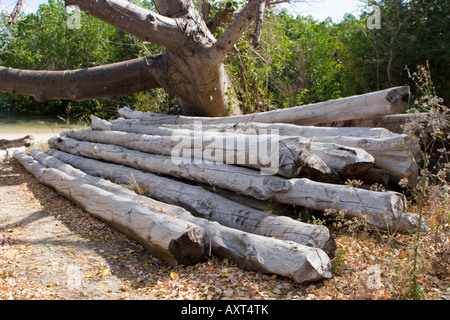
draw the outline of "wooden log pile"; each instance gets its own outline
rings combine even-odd
[[[406,212],[406,198],[400,193],[392,191],[381,192],[344,185],[347,179],[358,177],[366,182],[388,180],[392,176],[414,179],[419,174],[415,159],[404,151],[414,149],[406,143],[406,136],[381,128],[359,127],[318,127],[318,123],[369,118],[401,112],[407,100],[410,88],[401,87],[312,105],[249,115],[221,118],[182,117],[139,112],[124,108],[118,111],[124,118],[108,121],[92,116],[91,131],[67,130],[49,140],[50,150],[45,153],[37,149],[14,156],[38,179],[73,201],[95,216],[114,226],[142,244],[158,257],[172,265],[197,263],[211,254],[227,258],[246,269],[281,275],[300,283],[320,280],[331,277],[331,263],[336,245],[327,227],[311,224],[265,211],[257,203],[276,203],[282,206],[324,211],[329,209],[345,212],[346,216],[361,218],[375,228],[408,232],[417,228],[419,216]]]

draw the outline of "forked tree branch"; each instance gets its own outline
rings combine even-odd
[[[230,7],[233,5],[229,2],[227,2],[225,9],[216,14],[215,16],[207,21],[205,21],[209,30],[213,32],[219,27],[226,24],[230,23],[235,16],[235,12],[230,10]],[[206,20],[208,16],[207,14],[207,16],[203,15]]]
[[[207,53],[209,60],[218,62],[222,61],[225,56],[229,53],[233,51],[235,45],[239,39],[241,37],[248,27],[255,19],[259,2],[259,0],[249,0],[246,5],[216,42],[215,42],[213,46],[209,48]]]
[[[186,37],[175,19],[167,17],[133,4],[125,0],[65,0],[66,5],[76,5],[84,12],[107,23],[132,35],[143,41],[150,42],[168,47],[181,46]]]
[[[184,16],[190,13],[195,7],[192,0],[153,0],[153,4],[154,3],[159,13],[165,16],[175,18]]]
[[[103,98],[110,99],[149,89],[160,87],[157,80],[159,76],[158,60],[159,56],[148,56],[131,60],[97,67],[77,70],[61,71],[35,71],[0,67],[0,92],[7,92],[32,96],[37,100],[41,102],[54,99],[65,99],[78,101]]]

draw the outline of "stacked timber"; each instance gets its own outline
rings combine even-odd
[[[264,204],[275,203],[285,207],[324,211],[331,209],[345,213],[346,217],[359,217],[377,229],[404,232],[418,229],[418,215],[406,212],[406,198],[400,193],[391,191],[381,192],[345,185],[347,179],[359,178],[365,181],[387,182],[393,176],[414,180],[418,174],[414,147],[409,145],[404,134],[392,132],[384,128],[356,127],[318,127],[319,123],[378,117],[401,112],[409,96],[409,87],[400,87],[372,93],[310,105],[243,116],[216,118],[169,116],[121,108],[118,113],[124,118],[108,121],[93,116],[91,130],[67,130],[49,140],[50,150],[45,153],[37,149],[14,156],[38,179],[73,201],[98,218],[112,225],[142,244],[158,257],[172,265],[197,263],[211,254],[229,259],[245,269],[286,276],[300,283],[320,280],[331,277],[331,263],[337,245],[326,226],[306,223],[290,217],[277,215],[264,210]]]

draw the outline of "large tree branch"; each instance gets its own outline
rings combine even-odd
[[[235,14],[234,10],[230,10],[232,6],[232,2],[227,2],[226,5],[225,9],[216,14],[213,18],[209,19],[209,11],[207,15],[205,11],[205,13],[201,13],[207,25],[208,29],[212,32],[216,31],[215,30],[223,25],[230,23],[235,16]]]
[[[84,12],[107,23],[132,35],[136,36],[140,40],[154,43],[169,47],[180,46],[186,38],[184,33],[176,19],[166,17],[136,5],[125,0],[65,0],[66,5],[76,5]]]
[[[159,13],[165,16],[172,17],[172,18],[181,17],[186,15],[193,11],[195,7],[192,0],[153,0],[153,4],[154,3]]]
[[[226,30],[214,44],[214,45],[207,49],[206,53],[211,60],[212,61],[222,61],[225,56],[229,53],[233,51],[236,43],[246,30],[250,24],[254,21],[256,16],[259,0],[249,0],[247,4],[237,16],[236,18],[229,26]]]
[[[64,71],[35,71],[0,67],[0,92],[6,92],[33,96],[38,101],[45,101],[55,99],[65,99],[78,101],[103,98],[110,99],[141,91],[148,89],[160,87],[156,79],[158,79],[159,62],[160,56],[147,56],[145,57],[107,65],[85,69]]]

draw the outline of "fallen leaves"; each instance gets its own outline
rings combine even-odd
[[[329,299],[401,299],[406,296],[409,265],[412,253],[410,248],[413,238],[407,235],[383,235],[349,231],[344,229],[332,230],[338,247],[336,257],[333,261],[334,277],[318,283],[299,285],[285,278],[253,272],[245,271],[228,261],[212,257],[209,261],[191,266],[173,268],[151,256],[144,248],[129,240],[125,235],[112,229],[39,183],[19,167],[12,164],[7,170],[9,175],[4,186],[0,185],[0,255],[0,299],[183,299],[198,300],[233,299],[288,299],[324,300]],[[419,273],[417,278],[428,299],[439,299],[449,286],[448,267],[448,250],[435,251],[427,244],[430,266]],[[72,288],[68,287],[68,265],[76,266],[72,281]],[[42,211],[44,219],[26,219],[37,211]],[[6,199],[6,194],[15,198],[9,205]],[[5,209],[14,202],[15,211]],[[48,234],[56,235],[49,239]]]

